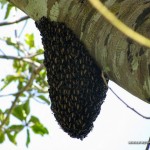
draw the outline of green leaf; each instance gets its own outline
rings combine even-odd
[[[8,86],[11,82],[16,81],[19,77],[20,76],[12,75],[7,75],[5,79],[3,80],[4,82],[4,84],[1,89],[2,90]]]
[[[6,125],[8,126],[10,122],[10,118],[9,116],[5,124]],[[10,109],[6,109],[4,113],[4,117],[5,116],[8,114],[9,110]]]
[[[43,80],[46,76],[46,71],[47,70],[43,69],[40,71],[40,75],[42,78]]]
[[[12,143],[17,144],[16,139],[17,134],[25,127],[22,125],[13,125],[9,127],[6,131],[7,135],[9,139]]]
[[[1,129],[0,132],[0,143],[3,143],[5,139],[5,135],[3,131]]]
[[[33,123],[33,125],[31,125],[31,127],[32,131],[36,134],[39,134],[43,136],[45,134],[49,134],[49,133],[46,127],[44,127],[44,125],[40,122],[38,118],[34,116],[31,116],[30,120],[28,121],[31,123]]]
[[[43,95],[39,95],[38,98],[39,98],[43,101],[47,103],[49,106],[50,104],[49,98],[48,100],[44,95]]]
[[[25,41],[27,45],[31,48],[35,47],[34,42],[34,34],[33,33],[31,34],[26,34],[25,37]]]
[[[16,46],[16,43],[12,42],[12,41],[11,37],[8,37],[4,40],[6,40],[6,44],[12,46],[16,47],[14,46]]]
[[[20,80],[17,86],[18,90],[22,89],[24,86],[23,87],[23,82],[21,81]]]
[[[0,121],[1,123],[4,119],[4,114],[2,110],[0,108]]]
[[[15,107],[12,113],[15,117],[22,121],[25,120],[26,120],[27,117],[30,112],[30,108],[29,101],[28,99],[24,104],[18,105]]]
[[[16,145],[17,144],[16,139],[16,135],[14,131],[14,134],[11,134],[11,132],[7,132],[9,131],[6,132],[8,137],[10,141]]]
[[[17,105],[13,110],[12,114],[17,118],[22,121],[25,120],[26,120],[27,117],[30,112],[30,104],[29,106],[30,102],[29,104],[29,99],[26,101],[24,101],[26,102],[20,105]]]
[[[37,123],[32,126],[31,127],[32,131],[36,134],[39,134],[43,136],[44,134],[48,134],[48,130],[40,123]]]
[[[22,67],[21,71],[23,72],[27,70],[28,70],[29,66],[29,63],[22,61],[22,65],[20,66],[22,66],[21,69]]]
[[[23,105],[23,108],[27,116],[30,112],[30,104],[28,99]]]
[[[31,116],[30,120],[28,121],[34,123],[35,124],[40,122],[38,118],[34,116]]]
[[[18,51],[22,51],[20,49],[21,43],[18,44],[17,42],[13,42],[11,38],[12,37],[7,37],[4,39],[7,45],[12,46]]]
[[[7,5],[7,9],[4,19],[7,19],[9,15],[11,10],[14,6],[10,3]]]
[[[20,64],[18,60],[14,60],[13,63],[13,67],[18,71],[17,69],[20,69],[17,67],[20,67]]]
[[[27,130],[27,135],[26,144],[27,148],[30,142],[30,132],[28,128]]]
[[[44,49],[38,49],[37,52],[37,54],[41,54],[44,53]]]
[[[13,62],[13,66],[18,74],[20,74],[29,69],[29,63],[26,62],[21,60],[14,60]],[[25,78],[21,78],[23,82],[24,79]]]
[[[11,131],[16,131],[14,132],[18,133],[25,127],[22,125],[13,125],[9,127],[8,130]]]
[[[23,109],[22,105],[17,105],[13,110],[12,115],[13,113],[13,117],[14,116],[18,119],[22,121],[25,119],[24,112],[23,114]]]

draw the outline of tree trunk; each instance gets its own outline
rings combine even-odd
[[[43,16],[44,16],[54,21],[65,22],[68,27],[72,29],[79,39],[83,41],[91,55],[97,62],[100,67],[108,74],[109,78],[120,86],[139,98],[144,101],[150,103],[150,49],[140,45],[125,36],[104,19],[90,4],[87,0],[41,0],[8,0],[23,11],[28,15],[34,20],[39,20]],[[136,31],[150,38],[150,1],[146,0],[102,0],[109,9],[120,19],[126,24]]]

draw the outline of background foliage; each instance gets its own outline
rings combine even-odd
[[[0,82],[0,100],[1,98],[0,105],[0,143],[3,143],[7,137],[12,143],[17,144],[16,137],[21,132],[26,131],[26,146],[28,146],[30,142],[30,133],[31,131],[36,134],[42,135],[42,136],[49,133],[47,128],[41,123],[37,116],[32,115],[30,105],[30,103],[33,99],[39,103],[50,105],[50,102],[48,97],[47,90],[48,84],[47,86],[46,72],[43,63],[43,49],[38,47],[35,43],[35,37],[34,33],[24,33],[29,17],[27,16],[22,16],[19,18],[14,17],[16,16],[19,10],[9,3],[4,0],[1,0],[0,3],[1,12],[1,16],[4,20],[0,22],[0,28],[2,28],[9,25],[10,29],[8,32],[14,32],[11,30],[15,30],[13,35],[8,37],[4,35],[0,35],[0,43],[6,44],[7,48],[0,46],[0,53],[1,67],[5,67],[5,64],[3,64],[3,60],[11,60],[12,64],[12,74],[9,74],[3,78]],[[3,103],[3,98],[13,96],[13,100],[10,103],[10,107],[6,108],[2,107]],[[11,85],[15,85],[15,88],[11,90],[13,93],[6,93],[11,86]],[[20,28],[13,28],[12,26],[20,24],[21,23],[25,24]],[[12,121],[14,118],[18,120],[17,122]],[[8,52],[7,49],[12,50]]]

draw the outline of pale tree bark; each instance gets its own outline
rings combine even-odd
[[[145,102],[150,103],[150,49],[146,47],[142,46],[123,35],[121,32],[116,29],[101,16],[90,4],[87,0],[8,0],[23,11],[28,15],[34,20],[39,20],[43,15],[51,20],[61,22],[65,22],[68,27],[72,29],[77,36],[79,38],[83,41],[91,55],[96,60],[98,64],[108,75],[110,79],[125,89]],[[126,24],[136,31],[140,33],[149,38],[150,38],[150,0],[102,0],[103,3],[120,19]]]

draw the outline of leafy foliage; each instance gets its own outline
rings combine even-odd
[[[3,143],[5,139],[5,135],[3,131],[1,129],[0,132],[0,143]]]
[[[26,130],[27,134],[26,144],[27,148],[30,142],[30,133],[29,129]]]
[[[29,100],[27,100],[24,104],[18,105],[13,109],[12,114],[14,116],[21,121],[26,120],[26,119],[30,112]]]
[[[7,19],[11,11],[11,10],[14,6],[12,4],[8,3],[7,5],[7,9],[4,19]]]
[[[41,123],[40,119],[32,114],[30,103],[34,100],[38,103],[41,102],[45,104],[49,107],[50,103],[47,92],[48,84],[47,85],[46,71],[43,67],[43,49],[38,47],[35,43],[35,38],[34,33],[30,33],[20,34],[16,35],[18,28],[15,32],[15,37],[0,37],[2,42],[6,44],[9,49],[10,47],[12,55],[8,55],[9,53],[4,49],[0,49],[0,58],[4,59],[11,60],[13,69],[11,74],[6,75],[5,78],[1,79],[0,90],[0,98],[4,98],[9,95],[13,100],[7,108],[2,108],[0,104],[0,143],[3,143],[8,136],[9,141],[16,145],[18,140],[16,140],[17,136],[20,132],[25,132],[26,136],[26,141],[25,143],[28,148],[31,141],[30,132],[40,135],[45,135],[49,133],[47,128]],[[10,15],[11,11],[14,6],[4,0],[0,0],[0,5],[1,3],[0,9],[6,9],[5,12],[4,19],[7,20]],[[11,89],[12,93],[8,93],[8,89],[13,85],[17,88]],[[13,118],[18,120],[18,123],[12,121]],[[21,32],[23,33],[24,27]],[[1,93],[5,93],[4,95]]]
[[[6,133],[9,139],[12,143],[17,144],[16,139],[17,134],[25,127],[22,125],[11,125],[6,131]]]
[[[32,115],[29,121],[29,122],[34,124],[31,126],[32,130],[35,134],[39,134],[43,136],[44,134],[48,134],[48,130],[46,129],[42,123],[40,123],[39,119],[37,117],[33,116]]]
[[[33,33],[31,34],[26,34],[25,37],[26,37],[25,41],[27,45],[31,48],[33,48],[35,46],[34,43],[34,37]]]

